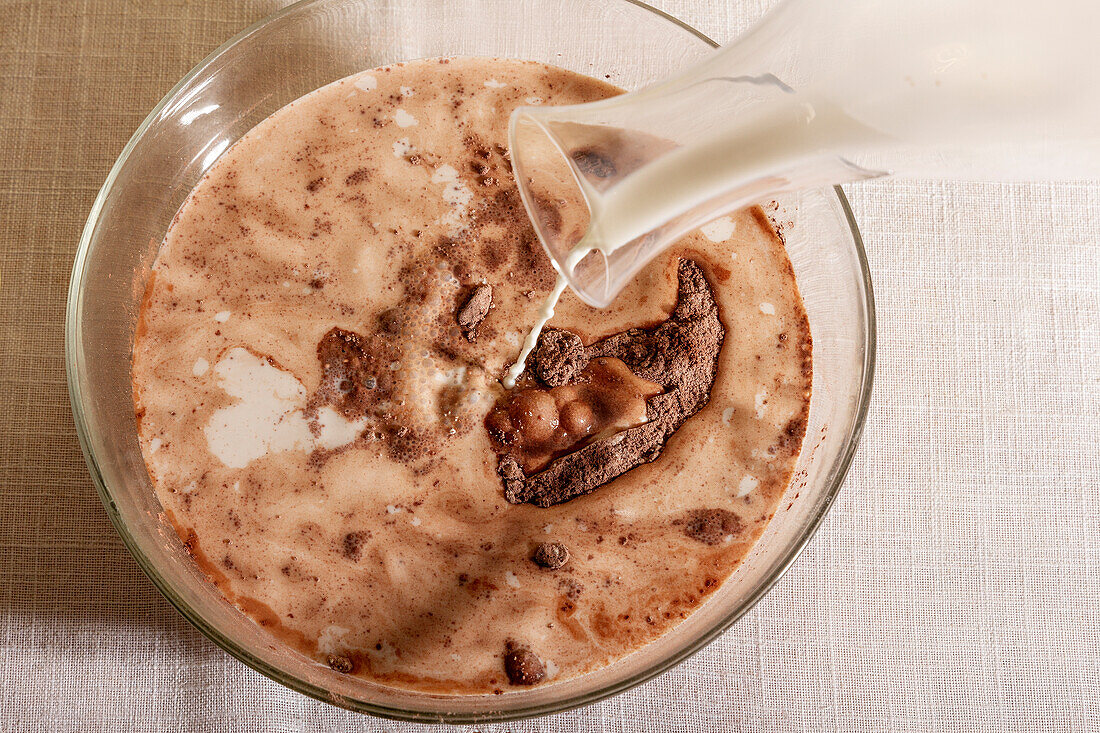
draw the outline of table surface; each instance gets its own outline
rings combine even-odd
[[[707,649],[654,681],[604,703],[563,715],[480,730],[775,730],[911,731],[1036,729],[1100,730],[1100,332],[1100,183],[1008,185],[881,181],[850,187],[849,195],[867,247],[879,304],[878,374],[865,436],[839,501],[798,562],[757,607]],[[62,340],[64,300],[78,235],[99,186],[128,137],[159,98],[210,49],[281,4],[272,0],[211,1],[187,0],[0,0],[0,704],[0,730],[405,730],[405,726],[355,715],[294,694],[246,668],[196,632],[163,600],[130,559],[101,509],[77,444],[65,385]],[[721,41],[732,37],[767,9],[768,0],[664,0],[658,5]]]

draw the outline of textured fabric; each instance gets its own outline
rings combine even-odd
[[[867,246],[878,297],[878,380],[863,443],[833,513],[790,572],[754,610],[706,650],[662,677],[600,705],[536,721],[478,729],[502,731],[736,730],[809,731],[1100,730],[1100,448],[1100,184],[1008,185],[874,182],[848,191]],[[185,623],[140,573],[105,518],[82,460],[70,414],[63,373],[62,330],[65,293],[78,235],[97,189],[133,128],[180,76],[218,43],[279,4],[271,0],[202,3],[197,0],[109,0],[0,2],[0,649],[0,730],[188,730],[201,731],[428,730],[358,716],[293,694],[235,661]],[[660,6],[723,41],[747,25],[767,6],[758,0],[663,0]]]

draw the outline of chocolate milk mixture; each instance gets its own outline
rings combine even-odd
[[[339,671],[394,685],[441,692],[491,692],[565,679],[605,665],[661,635],[700,605],[736,567],[768,522],[792,472],[804,435],[811,385],[811,345],[805,312],[781,241],[759,208],[715,220],[654,261],[607,310],[594,310],[567,292],[513,391],[500,384],[556,277],[527,220],[512,177],[506,145],[507,116],[516,105],[590,102],[619,92],[603,82],[542,64],[453,58],[385,67],[340,80],[288,105],[248,133],[211,168],[182,208],[157,258],[135,341],[133,372],[141,446],[165,513],[202,569],[234,604],[294,647]],[[597,150],[585,164],[602,164]]]

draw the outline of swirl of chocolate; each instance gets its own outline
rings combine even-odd
[[[591,361],[608,356],[622,361],[634,375],[656,385],[663,391],[645,399],[646,422],[585,443],[580,448],[551,460],[543,469],[529,475],[513,451],[501,450],[498,465],[506,499],[512,503],[529,503],[545,508],[589,493],[638,466],[656,460],[668,439],[682,424],[707,404],[717,371],[717,361],[726,334],[711,289],[701,269],[693,260],[680,260],[678,274],[678,301],[668,320],[651,329],[637,328],[618,333],[585,347],[574,333],[557,329],[545,331],[526,370],[550,389],[577,381]]]

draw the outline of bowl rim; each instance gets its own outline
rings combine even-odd
[[[450,724],[504,722],[568,711],[599,702],[648,681],[674,667],[709,644],[756,605],[785,574],[819,530],[823,520],[834,503],[849,470],[865,426],[874,379],[877,329],[873,286],[863,240],[847,198],[840,186],[831,187],[848,227],[859,268],[864,303],[865,333],[862,380],[852,431],[818,511],[807,523],[807,530],[799,541],[789,548],[765,582],[710,629],[659,662],[633,676],[582,695],[516,709],[469,713],[435,713],[369,703],[335,695],[265,662],[229,639],[177,596],[172,585],[161,576],[153,562],[141,551],[119,512],[99,466],[90,441],[91,431],[81,406],[86,397],[79,379],[84,370],[79,335],[81,295],[86,278],[88,253],[106,198],[138,141],[178,93],[225,52],[271,22],[323,0],[299,0],[247,26],[213,50],[184,75],[151,110],[126,143],[109,172],[94,201],[79,240],[67,294],[64,348],[67,384],[78,440],[96,490],[111,522],[131,556],[161,595],[193,626],[223,650],[267,678],[311,698],[357,712],[394,720],[428,723],[443,722]],[[715,49],[720,46],[717,42],[685,22],[641,0],[620,0],[650,13],[679,27]]]

